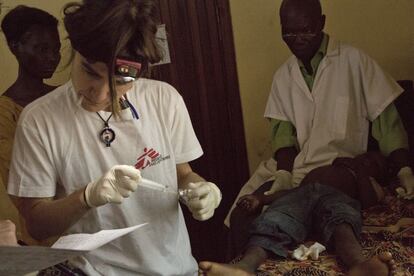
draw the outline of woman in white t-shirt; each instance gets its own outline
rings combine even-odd
[[[66,268],[72,269],[74,275],[197,275],[197,264],[192,255],[187,231],[177,195],[178,188],[189,191],[186,204],[196,220],[205,220],[211,218],[221,199],[221,193],[216,185],[206,181],[192,170],[188,162],[201,156],[203,152],[196,137],[183,99],[174,88],[165,83],[143,78],[148,72],[148,65],[159,61],[161,57],[156,42],[156,16],[155,2],[148,0],[86,0],[78,4],[68,4],[64,10],[64,23],[74,50],[71,77],[69,82],[27,106],[20,117],[17,129],[7,192],[20,201],[20,209],[27,223],[29,232],[37,239],[44,239],[51,236],[72,233],[92,233],[104,229],[122,228],[148,222],[146,226],[66,264]],[[143,177],[165,185],[165,191],[150,189],[143,185]]]

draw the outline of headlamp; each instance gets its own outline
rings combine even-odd
[[[135,80],[139,77],[142,65],[141,63],[134,61],[127,60],[118,58],[117,60],[116,58],[115,71],[115,78],[118,82],[123,83],[127,83]]]

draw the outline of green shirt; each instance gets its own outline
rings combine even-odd
[[[324,34],[321,44],[318,50],[312,59],[310,63],[313,71],[311,74],[307,71],[304,65],[301,60],[298,60],[301,72],[307,85],[308,86],[310,91],[312,91],[312,89],[315,77],[320,63],[326,54],[327,52],[329,37],[327,34]]]
[[[392,103],[372,122],[372,136],[377,140],[382,153],[387,156],[396,149],[404,148],[408,149],[408,138],[400,117],[394,104]],[[275,119],[271,119],[271,132],[272,148],[274,153],[281,148],[295,146],[298,150],[298,146],[296,130],[292,123],[287,121],[283,121]],[[310,62],[313,72],[310,74],[306,69],[302,62],[298,60],[301,72],[310,91],[312,91],[312,89],[316,74],[320,63],[326,55],[329,41],[329,36],[325,34],[318,50]]]

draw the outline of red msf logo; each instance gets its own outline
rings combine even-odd
[[[151,148],[151,149],[144,148],[144,153],[139,157],[138,157],[136,165],[135,163],[135,168],[141,170],[145,168],[149,165],[150,165],[152,161],[156,159],[160,154],[158,152]]]

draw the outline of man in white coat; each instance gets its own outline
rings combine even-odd
[[[413,198],[414,178],[409,163],[407,136],[398,113],[393,102],[402,92],[402,88],[379,67],[377,63],[360,50],[335,40],[323,31],[325,24],[325,17],[322,13],[319,0],[283,0],[280,10],[282,38],[293,54],[275,73],[264,116],[270,119],[272,127],[272,139],[277,169],[269,191],[264,194],[271,194],[277,191],[297,187],[305,176],[313,169],[331,164],[337,157],[354,157],[367,151],[368,138],[370,130],[369,123],[372,122],[371,134],[377,140],[382,154],[387,156],[401,182],[401,197]],[[367,260],[362,254],[362,249],[357,239],[358,231],[346,218],[338,215],[338,219],[329,231],[329,241],[333,243],[339,256],[349,268],[352,275],[366,275],[367,269],[377,275],[388,275],[387,264],[377,257]],[[260,263],[269,255],[269,251],[258,245],[252,250],[253,244],[249,242],[242,261],[234,266],[230,266],[207,262],[200,263],[201,270],[208,275],[219,275],[231,271],[232,275],[253,273]],[[286,220],[274,219],[284,225],[275,225],[273,229],[288,229],[292,227]],[[231,227],[242,236],[246,234],[233,224],[231,219]],[[232,214],[240,213],[240,208],[235,207]],[[351,218],[360,222],[360,217]]]

